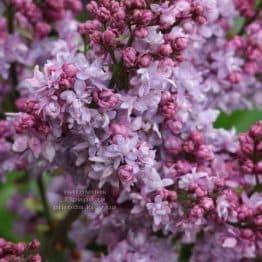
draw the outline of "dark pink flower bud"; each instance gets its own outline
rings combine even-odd
[[[203,136],[200,132],[196,131],[193,131],[190,135],[191,140],[193,141],[195,145],[200,146],[203,142]]]
[[[159,193],[161,194],[159,195],[163,198],[162,199],[173,201],[175,201],[177,198],[177,193],[175,191],[171,191],[166,189],[162,189]]]
[[[29,260],[31,262],[42,262],[41,256],[38,254],[31,256]]]
[[[78,71],[77,67],[73,64],[67,63],[69,64],[64,64],[62,67],[62,69],[66,76],[70,78],[75,77],[77,72],[78,72]]]
[[[191,166],[191,163],[185,160],[180,160],[176,163],[175,168],[177,169],[178,173],[183,174],[189,173],[192,170],[193,166],[192,164]]]
[[[229,81],[233,84],[237,84],[240,83],[240,82],[242,78],[242,73],[240,72],[234,71],[236,72],[232,72],[228,77]]]
[[[110,21],[111,15],[112,15],[109,9],[108,9],[104,7],[100,7],[98,13],[99,17],[104,21],[107,22],[105,21]]]
[[[45,1],[49,8],[54,9],[58,11],[59,11],[59,10],[64,8],[64,4],[63,0],[59,0],[55,1],[51,0],[47,0]]]
[[[175,39],[172,42],[172,46],[174,50],[179,51],[184,50],[187,46],[188,42],[187,38],[183,37],[179,37]]]
[[[248,155],[252,153],[253,153],[254,149],[254,142],[252,138],[247,134],[245,133],[246,134],[241,134],[239,138],[240,146],[243,153]]]
[[[94,20],[92,21],[87,21],[84,23],[78,25],[78,31],[83,35],[87,35],[92,33],[96,30],[100,30],[101,28],[101,24],[98,20]]]
[[[99,90],[94,92],[93,97],[94,97],[94,101],[97,103],[100,108],[105,109],[111,109],[113,108],[117,105],[118,101],[118,97],[112,92],[113,91],[109,89],[105,89],[103,90]]]
[[[255,60],[262,55],[260,50],[258,48],[250,47],[249,49],[248,47],[246,54],[247,52],[247,58],[251,60]]]
[[[16,244],[16,248],[17,254],[22,254],[26,249],[26,244],[22,242]]]
[[[6,19],[2,17],[0,17],[0,38],[6,35]]]
[[[245,72],[250,74],[252,75],[256,74],[258,70],[258,66],[256,62],[251,61],[246,63],[245,62],[244,68]]]
[[[10,123],[6,120],[0,120],[0,138],[4,137],[9,135],[11,130],[10,127]]]
[[[128,136],[129,132],[129,131],[126,125],[115,123],[111,123],[109,127],[109,130],[112,135],[121,135],[125,137]]]
[[[35,112],[39,109],[39,102],[35,100],[31,99],[27,99],[29,100],[26,100],[23,108],[25,108],[21,111],[24,111],[30,114],[33,114],[34,116]]]
[[[22,8],[20,9],[23,14],[30,22],[35,24],[36,23],[41,20],[42,16],[42,12],[41,11],[36,4],[32,3],[34,2],[32,1],[27,4],[27,6],[24,2]]]
[[[147,28],[141,27],[143,28],[136,29],[135,32],[135,36],[139,38],[144,38],[148,36],[148,32]]]
[[[192,182],[188,187],[189,192],[192,192],[193,193],[197,190],[198,186],[195,182]]]
[[[172,94],[168,91],[163,91],[161,94],[161,104],[164,104],[173,100]]]
[[[49,126],[48,126],[44,124],[41,124],[37,126],[37,130],[40,134],[47,135],[48,134],[50,130]]]
[[[190,217],[195,218],[199,218],[203,216],[204,212],[203,208],[197,205],[193,207],[190,211]]]
[[[195,20],[201,25],[203,25],[207,23],[207,19],[203,16],[197,16]]]
[[[254,219],[255,226],[256,225],[260,227],[262,226],[262,215],[260,215],[258,216]]]
[[[261,154],[262,152],[262,141],[258,143],[257,143],[256,147],[256,151]]]
[[[95,1],[90,1],[90,3],[88,3],[86,7],[88,11],[92,14],[94,14],[98,13],[99,8],[97,2]]]
[[[101,32],[97,31],[93,32],[90,36],[90,38],[94,43],[101,44],[103,37]]]
[[[256,171],[257,172],[261,174],[262,174],[262,161],[259,161],[256,165],[255,169]]]
[[[152,56],[148,54],[143,54],[145,55],[139,55],[138,58],[138,64],[142,67],[147,67],[151,64],[152,60]]]
[[[45,16],[52,20],[58,20],[63,18],[65,13],[64,4],[63,0],[59,0],[55,1],[51,0],[46,0],[45,3],[46,7],[44,11],[45,11]]]
[[[214,158],[214,154],[211,146],[207,145],[200,145],[199,150],[198,148],[197,156],[201,159],[209,161],[213,159]]]
[[[213,208],[214,208],[214,203],[212,199],[208,197],[205,197],[201,199],[201,205],[205,210],[209,210]]]
[[[245,220],[251,217],[253,213],[252,211],[253,210],[245,206],[240,206],[242,207],[239,207],[237,211],[238,213],[238,219],[241,220]]]
[[[23,98],[18,98],[17,100],[16,98],[15,104],[18,110],[23,111],[25,111],[25,105],[27,101],[27,99]]]
[[[72,85],[71,79],[67,78],[61,78],[59,82],[59,85],[62,87],[66,88],[70,88]]]
[[[182,123],[179,121],[172,120],[168,120],[167,123],[168,127],[174,135],[175,134],[179,134],[182,128]]]
[[[15,169],[21,171],[27,170],[25,169],[28,168],[28,162],[24,159],[20,159],[16,161],[15,164]]]
[[[241,236],[245,238],[246,239],[252,239],[254,236],[254,232],[250,229],[244,229],[242,230],[241,231]]]
[[[135,10],[133,16],[134,16],[134,20],[138,23],[139,23],[145,26],[149,24],[153,18],[153,13],[149,10]]]
[[[123,165],[119,167],[118,172],[119,179],[120,179],[122,183],[124,183],[132,181],[133,177],[133,168],[129,165]]]
[[[136,22],[139,22],[141,20],[142,14],[143,11],[138,9],[135,9],[133,12],[133,17]]]
[[[170,44],[163,44],[162,46],[161,44],[159,51],[162,56],[170,56],[173,52],[173,50]]]
[[[161,106],[161,111],[163,115],[166,119],[170,119],[171,118],[175,115],[176,111],[176,106],[174,102],[172,101],[168,102],[167,102]]]
[[[47,34],[49,34],[51,30],[51,26],[48,24],[44,22],[38,22],[35,27],[35,30],[38,37],[43,38],[47,36],[49,35]]]
[[[199,186],[196,186],[195,193],[198,198],[201,198],[207,195],[207,192]]]
[[[13,0],[12,3],[13,4],[15,8],[20,9],[22,9],[24,4],[24,0]]]
[[[124,9],[125,8],[120,7],[122,8],[118,8],[116,11],[115,17],[120,21],[125,19],[126,17],[126,13]]]
[[[1,238],[0,239],[0,248],[4,247],[5,246],[7,241],[5,239]]]
[[[249,134],[252,138],[257,139],[261,139],[262,137],[262,121],[260,121],[258,122],[252,126],[249,132]]]
[[[135,49],[131,47],[129,47],[124,49],[122,54],[123,56],[123,60],[126,67],[131,68],[129,67],[134,67],[136,64],[137,58],[137,54]]]
[[[126,7],[129,8],[133,9],[138,8],[145,8],[146,6],[146,1],[144,0],[125,0],[124,2]]]
[[[41,257],[38,255],[31,255],[35,251],[30,250],[28,245],[26,243],[20,242],[16,244],[5,240],[4,239],[0,239],[0,260],[1,262],[20,261],[30,261],[41,262]],[[38,260],[34,260],[30,259],[34,256],[38,256]]]
[[[29,249],[36,250],[40,248],[40,242],[37,240],[35,239],[29,243]]]
[[[248,26],[247,31],[247,32],[249,35],[259,33],[261,29],[261,23],[260,25],[259,21],[255,21],[257,22],[254,22]],[[249,1],[253,1],[255,0],[251,0]]]
[[[196,4],[194,5],[193,6],[193,12],[197,15],[199,15],[197,16],[203,15],[204,10],[203,6],[199,5],[201,4]]]
[[[221,187],[223,187],[225,185],[225,181],[222,177],[221,179],[217,179],[215,182],[216,186]]]
[[[253,172],[254,166],[253,160],[252,162],[249,158],[248,160],[245,161],[242,166],[243,171],[249,174]]]
[[[65,7],[69,9],[75,13],[77,13],[81,11],[83,6],[81,1],[79,0],[64,0],[65,6]]]
[[[107,29],[102,35],[104,45],[106,46],[104,47],[115,47],[117,43],[117,36],[116,32],[110,29]]]
[[[194,145],[193,141],[189,140],[187,141],[185,141],[183,145],[183,150],[187,153],[193,153],[195,149],[195,145]]]
[[[238,49],[243,47],[243,40],[240,36],[236,36],[229,42],[230,46],[231,46]]]
[[[16,122],[13,124],[15,124],[15,128],[17,132],[21,132],[22,133],[27,129],[34,126],[35,122],[35,120],[34,116],[31,115],[26,113],[23,113],[19,115]]]

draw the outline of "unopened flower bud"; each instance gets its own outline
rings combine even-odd
[[[148,67],[151,63],[152,59],[151,55],[147,54],[143,55],[140,55],[138,58],[138,64],[143,67]]]
[[[122,183],[130,182],[133,178],[133,168],[131,166],[127,165],[123,165],[119,167],[118,172],[119,179],[120,179]]]
[[[123,50],[123,60],[126,67],[131,68],[129,67],[134,67],[136,65],[137,57],[136,50],[134,48],[130,47],[129,47]]]
[[[36,25],[35,30],[37,35],[41,38],[45,37],[50,33],[51,29],[50,25],[44,22],[38,22]]]
[[[184,50],[187,46],[188,41],[187,38],[183,37],[179,37],[175,39],[172,42],[172,46],[174,50],[179,51]]]
[[[110,89],[106,89],[101,91],[99,90],[94,92],[93,96],[96,103],[103,109],[110,109],[114,108],[117,104],[118,103],[118,99],[116,95]]]
[[[173,50],[170,44],[163,44],[162,46],[161,44],[159,51],[161,55],[166,56],[170,56],[173,52]]]

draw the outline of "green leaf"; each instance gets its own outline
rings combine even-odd
[[[1,185],[0,188],[0,236],[10,240],[15,241],[17,240],[17,237],[12,233],[13,217],[8,212],[5,207],[6,203],[13,193],[14,189],[12,185],[8,184],[9,185]]]
[[[247,110],[249,111],[241,110],[235,111],[231,114],[227,114],[223,112],[221,112],[218,118],[214,124],[215,129],[216,128],[220,128],[229,129],[234,128],[239,132],[244,132],[248,130],[252,124],[256,123],[257,121],[262,120],[262,111],[257,110],[253,109],[255,110]]]
[[[227,34],[227,38],[230,39],[231,39],[240,32],[241,32],[242,29],[245,24],[246,20],[246,19],[242,17],[238,17],[234,19],[234,24],[230,31]]]
[[[21,172],[11,172],[6,175],[6,181],[2,184],[0,184],[0,237],[3,237],[7,239],[15,242],[23,239],[15,234],[13,229],[13,225],[16,219],[13,214],[12,214],[7,210],[6,206],[8,202],[11,197],[16,191],[17,189],[25,191],[27,191],[29,186],[28,183],[24,183],[25,179],[25,173]],[[23,204],[22,202],[21,205]]]

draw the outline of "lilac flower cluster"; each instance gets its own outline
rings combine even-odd
[[[18,24],[19,28],[31,33],[40,38],[46,37],[52,31],[52,26],[51,22],[59,21],[63,18],[68,10],[74,13],[80,12],[82,8],[82,4],[80,0],[59,0],[55,2],[51,0],[41,1],[36,2],[31,0],[12,0],[6,3],[12,6],[16,21]]]
[[[59,49],[63,48],[65,44],[62,40],[66,41],[70,38],[70,48],[76,48],[80,40],[76,31],[77,23],[73,18],[73,14],[77,13],[81,11],[82,3],[78,0],[69,0],[49,1],[19,0],[3,0],[0,6],[0,80],[0,110],[5,111],[8,107],[6,99],[11,92],[13,97],[17,97],[15,87],[23,80],[32,75],[32,69],[36,64],[43,65],[47,59],[52,57]],[[58,35],[60,40],[56,41],[52,35]],[[68,27],[61,26],[61,22],[63,25],[67,23]]]
[[[4,262],[13,261],[21,262],[25,261],[34,262],[42,262],[41,258],[39,254],[32,254],[34,253],[39,249],[40,245],[40,243],[36,240],[34,240],[28,244],[21,242],[17,243],[13,243],[2,238],[0,238],[0,261]]]
[[[253,0],[246,0],[248,1],[240,0],[236,0],[235,3],[237,8],[240,12],[240,14],[246,17],[252,17],[254,14],[255,13],[254,10],[255,1]]]
[[[147,67],[155,60],[163,60],[167,58],[171,58],[170,63],[180,62],[182,58],[182,51],[186,48],[189,36],[186,27],[189,27],[188,22],[193,29],[195,23],[202,24],[206,23],[206,12],[205,7],[196,1],[178,1],[174,3],[167,2],[163,4],[153,3],[151,6],[146,0],[138,1],[102,1],[92,1],[87,5],[87,9],[94,18],[94,20],[88,21],[79,26],[79,31],[90,38],[91,43],[94,48],[98,47],[98,51],[109,53],[114,61],[122,62],[126,68]],[[106,30],[103,30],[103,25],[107,25]]]
[[[111,0],[88,1],[86,9],[79,0],[42,1],[16,0],[2,6],[11,14],[1,20],[0,27],[1,95],[6,98],[9,92],[14,93],[13,112],[6,112],[6,118],[0,121],[0,177],[3,182],[8,172],[18,170],[25,172],[32,179],[39,181],[43,174],[49,174],[51,180],[46,198],[55,205],[63,202],[65,190],[102,190],[105,194],[101,205],[89,207],[80,202],[83,211],[60,220],[64,213],[52,209],[53,222],[48,211],[45,218],[34,214],[35,209],[20,205],[25,195],[15,195],[9,203],[9,209],[25,219],[16,227],[21,231],[38,231],[35,222],[46,223],[55,248],[65,249],[67,237],[74,241],[77,250],[65,253],[71,258],[75,254],[83,261],[121,262],[126,261],[178,261],[185,244],[194,244],[191,261],[237,261],[262,257],[262,122],[257,122],[248,132],[238,136],[234,130],[215,129],[213,125],[220,110],[229,111],[242,108],[262,106],[261,66],[262,62],[262,34],[261,13],[250,1],[216,0],[184,0],[170,1],[124,0],[119,1]],[[231,31],[235,18],[240,15],[247,17],[245,26],[236,34]],[[65,236],[59,231],[63,239],[57,239],[56,230],[60,225],[70,232]],[[76,12],[88,13],[88,20],[80,23],[76,18]],[[99,197],[92,191],[89,196],[95,201]]]

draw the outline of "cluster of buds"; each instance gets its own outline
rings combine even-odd
[[[239,153],[242,165],[242,170],[247,174],[256,174],[257,178],[262,174],[262,122],[258,122],[252,127],[248,133],[245,133],[241,135],[239,140],[240,144],[240,151]]]
[[[262,33],[262,23],[256,21],[248,26],[246,30],[246,34],[242,36],[236,36],[228,43],[228,47],[233,48],[238,56],[245,58],[245,63],[241,66],[241,70],[234,72],[230,74],[229,79],[233,84],[239,83],[243,77],[243,72],[250,75],[255,75],[261,72],[260,66],[261,62],[262,52],[262,48],[261,41],[259,40]]]
[[[146,67],[150,65],[152,61],[172,58],[171,63],[173,60],[180,63],[183,59],[182,54],[188,43],[190,30],[192,32],[194,23],[198,23],[203,24],[207,21],[204,14],[204,8],[199,4],[194,1],[178,1],[175,5],[172,1],[168,1],[163,4],[148,4],[145,0],[137,1],[106,1],[103,0],[99,1],[92,1],[86,6],[93,19],[84,23],[79,25],[79,32],[89,38],[92,45],[99,46],[99,51],[110,55],[114,63],[122,61],[125,67],[130,70],[138,67]],[[107,25],[105,31],[103,25]]]
[[[252,17],[255,13],[255,7],[256,1],[254,0],[235,0],[236,7],[237,7],[241,14],[242,15],[248,18]]]
[[[54,1],[50,0],[42,1],[12,0],[11,4],[14,9],[15,14],[15,18],[17,19],[19,25],[24,29],[32,31],[37,37],[42,38],[48,36],[52,29],[52,23],[57,21],[63,19],[67,10],[77,13],[77,12],[81,11],[82,6],[82,2],[79,0],[62,0]]]
[[[28,244],[21,242],[17,243],[13,243],[2,238],[0,238],[0,261],[5,262],[14,261],[21,262],[25,261],[32,262],[40,262],[42,261],[41,256],[37,253],[39,250],[40,245],[39,241],[35,240],[34,240]]]

